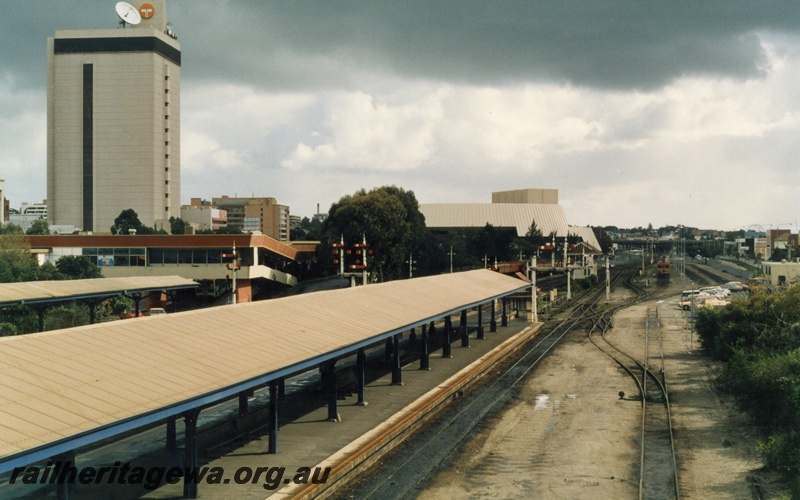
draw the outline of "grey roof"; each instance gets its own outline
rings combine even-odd
[[[71,300],[83,298],[108,296],[126,292],[137,292],[183,288],[189,288],[198,286],[198,282],[178,276],[152,277],[99,278],[70,280],[5,283],[0,283],[0,306],[28,303],[47,302],[62,300]]]
[[[566,217],[561,206],[556,204],[491,203],[483,204],[461,203],[463,204],[420,204],[420,211],[425,217],[427,227],[434,229],[476,228],[483,227],[488,223],[496,227],[511,227],[516,229],[518,236],[524,236],[534,220],[544,236],[554,231],[559,236],[567,236],[568,226]]]
[[[0,339],[0,472],[91,443],[217,401],[278,378],[309,369],[429,321],[530,287],[528,283],[488,270],[473,271],[313,293],[276,299],[113,322]]]

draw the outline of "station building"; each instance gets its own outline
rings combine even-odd
[[[102,269],[103,276],[108,278],[178,276],[200,282],[197,296],[218,297],[228,293],[233,282],[233,270],[229,269],[234,249],[241,267],[235,271],[237,302],[250,302],[255,295],[268,297],[281,293],[296,284],[303,273],[305,264],[313,257],[313,249],[300,246],[291,246],[264,235],[61,235],[57,236],[25,236],[40,261],[54,263],[65,255],[84,256]]]
[[[88,232],[107,233],[122,210],[133,207],[143,224],[152,227],[158,221],[180,216],[180,84],[181,52],[179,43],[168,25],[164,0],[133,1],[142,14],[142,20],[138,25],[108,29],[59,30],[47,42],[47,193],[50,225],[72,225]],[[109,4],[109,18],[115,17],[113,4]]]

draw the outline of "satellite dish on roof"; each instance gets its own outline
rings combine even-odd
[[[141,21],[141,16],[138,10],[130,4],[124,1],[116,2],[115,10],[121,21],[121,25],[125,28],[125,24],[138,25]]]

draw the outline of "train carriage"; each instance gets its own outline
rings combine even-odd
[[[657,278],[662,279],[669,279],[670,275],[670,263],[668,257],[662,257],[657,264]]]

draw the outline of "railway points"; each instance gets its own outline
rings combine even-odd
[[[644,389],[649,396],[640,397],[632,379],[620,366],[586,340],[585,331],[566,338],[518,388],[504,407],[486,414],[465,439],[444,458],[417,450],[432,436],[432,429],[397,452],[397,460],[390,457],[371,475],[387,486],[373,492],[374,484],[348,492],[355,498],[403,498],[403,492],[432,500],[487,496],[503,498],[587,498],[636,498],[639,494],[641,446],[655,452],[653,443],[663,438],[666,427],[659,424],[653,437],[643,436],[642,400],[651,399],[648,411],[654,417],[664,405],[660,390],[650,378]],[[674,278],[668,287],[650,287],[651,299],[642,299],[637,292],[615,285],[611,304],[632,300],[632,304],[616,313],[609,333],[614,343],[641,360],[647,357],[650,369],[662,380],[660,350],[664,350],[664,368],[669,394],[675,394],[678,407],[670,397],[677,447],[673,464],[670,452],[644,456],[645,461],[661,472],[678,469],[679,493],[658,493],[654,497],[665,498],[681,496],[703,498],[724,495],[733,498],[750,496],[753,463],[749,461],[747,419],[730,414],[728,403],[714,392],[712,382],[713,363],[702,356],[697,342],[682,321],[687,314],[678,307],[680,285]],[[411,456],[415,470],[434,469],[422,481],[398,469]],[[644,497],[652,497],[653,476],[648,474],[643,481]],[[452,431],[462,422],[445,418],[443,425]],[[644,340],[647,336],[649,356],[645,356]],[[722,440],[728,448],[720,449]],[[409,492],[408,483],[416,486]]]

